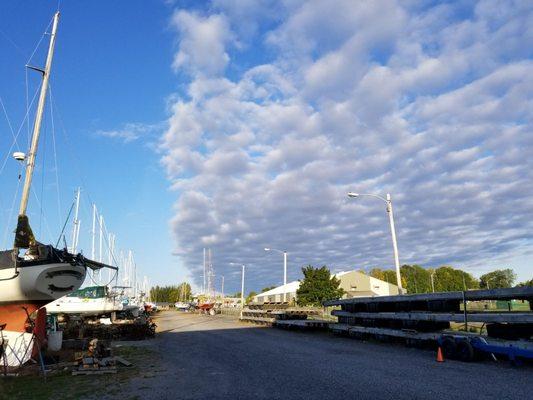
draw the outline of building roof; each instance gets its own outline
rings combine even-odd
[[[282,285],[268,291],[259,294],[254,297],[271,296],[286,293],[295,293],[298,289],[300,285],[300,281],[293,281],[286,284],[287,285]],[[333,274],[334,277],[339,278],[347,274],[352,273],[356,273],[364,277],[370,278],[389,284],[387,285],[396,286],[394,285],[380,280],[376,278],[371,277],[358,271],[352,270],[350,271],[343,271]]]
[[[296,292],[300,285],[300,281],[294,281],[286,284],[287,285],[282,285],[275,288],[259,294],[256,296],[269,296],[279,294]]]

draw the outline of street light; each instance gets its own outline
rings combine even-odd
[[[389,215],[389,219],[391,231],[393,247],[395,263],[397,279],[397,285],[399,290],[399,294],[403,294],[403,289],[401,281],[400,267],[396,236],[394,221],[392,202],[391,197],[388,192],[385,198],[379,195],[373,194],[362,194],[351,192],[350,191],[347,195],[352,198],[356,198],[364,196],[369,197],[374,197],[379,199],[383,201],[387,204],[387,212]]]
[[[283,254],[284,264],[283,282],[284,288],[283,298],[283,302],[286,302],[286,293],[287,287],[286,289],[287,281],[287,251],[282,251],[277,249],[269,248],[264,248],[265,251],[275,251],[279,253]]]
[[[245,264],[242,264],[242,269],[241,288],[241,308],[244,308],[244,286],[245,268]],[[230,265],[239,265],[239,263],[235,263],[231,262]]]

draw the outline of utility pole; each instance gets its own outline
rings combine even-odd
[[[205,294],[206,280],[206,275],[205,277],[206,271],[206,250],[207,249],[203,248],[203,280],[202,293]]]
[[[223,293],[221,293],[222,297],[222,305],[224,305],[224,276],[222,276],[221,292]]]
[[[285,251],[283,252],[284,260],[284,285],[283,302],[286,303],[287,287],[286,288],[287,282],[287,251]]]
[[[396,271],[398,288],[400,294],[403,294],[403,289],[401,279],[399,258],[397,242],[395,227],[394,220],[393,210],[391,196],[388,192],[386,196],[387,204],[387,211],[389,215],[389,218],[392,238]]]
[[[391,232],[393,246],[395,266],[396,270],[397,283],[399,294],[403,294],[404,292],[402,285],[399,259],[397,241],[394,221],[393,208],[392,203],[391,196],[388,192],[385,198],[379,195],[373,194],[362,194],[351,192],[349,192],[347,197],[356,198],[363,196],[375,197],[383,201],[387,204],[386,210],[389,216],[389,220]]]
[[[244,288],[245,270],[245,266],[243,263],[242,268],[242,274],[241,291],[241,308],[244,308]]]

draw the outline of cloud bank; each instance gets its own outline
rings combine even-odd
[[[170,21],[177,34],[177,50],[171,67],[185,80],[184,89],[172,98],[167,129],[161,139],[162,162],[177,197],[171,227],[176,239],[176,252],[199,283],[201,279],[202,247],[212,247],[217,280],[225,274],[227,290],[239,289],[239,269],[228,264],[234,262],[249,264],[246,284],[251,290],[282,282],[282,259],[275,253],[264,253],[264,246],[289,251],[289,278],[298,278],[302,264],[328,265],[335,271],[349,268],[392,267],[393,259],[385,205],[374,198],[347,199],[347,191],[393,195],[401,263],[431,265],[452,264],[478,274],[495,265],[516,267],[521,277],[531,276],[531,271],[508,263],[532,253],[533,204],[532,199],[533,139],[531,128],[533,80],[533,10],[528,1],[458,3],[423,6],[416,2],[379,1],[369,2],[337,1],[334,7],[328,1],[254,2],[236,1],[214,1],[201,10],[176,9]]]

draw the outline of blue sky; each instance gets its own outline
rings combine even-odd
[[[132,248],[140,270],[150,274],[152,282],[169,282],[179,279],[178,260],[171,254],[173,246],[167,222],[171,216],[174,195],[168,192],[168,185],[159,163],[159,156],[154,150],[160,128],[154,130],[151,137],[132,145],[100,136],[98,132],[120,126],[127,121],[160,124],[165,118],[166,97],[179,85],[168,65],[173,53],[173,36],[168,29],[169,8],[162,3],[155,2],[147,9],[144,1],[127,3],[89,2],[85,4],[63,3],[51,79],[62,214],[58,219],[57,194],[49,107],[46,115],[34,188],[41,198],[42,162],[45,158],[44,199],[44,214],[55,242],[78,185],[84,190],[81,209],[81,243],[86,254],[90,254],[90,202],[94,201],[103,214],[109,230],[117,235],[117,244],[124,250]],[[15,131],[22,120],[25,112],[25,64],[55,11],[50,2],[4,2],[1,6],[2,23],[0,37],[1,45],[8,55],[0,60],[0,71],[3,77],[0,92]],[[1,176],[2,193],[1,200],[3,228],[9,214],[18,168],[11,158]],[[32,198],[30,206],[34,230],[42,233],[43,240],[50,240],[48,232],[39,216],[39,207]],[[3,114],[0,125],[3,132],[1,146],[7,150],[13,140]],[[32,60],[34,65],[43,66],[48,42],[47,36]],[[29,72],[30,92],[36,90],[40,77]],[[19,141],[24,152],[27,140],[25,127]],[[12,239],[8,233],[7,243],[1,244],[9,246]],[[70,240],[70,223],[66,229]],[[154,254],[159,261],[153,266]],[[4,241],[4,228],[0,237]]]
[[[56,238],[77,185],[85,191],[81,246],[89,253],[89,198],[97,204],[122,248],[133,249],[140,269],[155,283],[173,283],[192,276],[199,283],[203,247],[212,247],[217,283],[224,274],[227,291],[239,290],[239,270],[229,262],[249,263],[247,283],[251,290],[281,282],[281,258],[261,250],[266,246],[289,250],[289,279],[298,279],[301,264],[328,264],[334,271],[392,265],[392,256],[386,212],[370,199],[347,201],[345,192],[392,193],[396,209],[400,262],[427,266],[454,265],[478,275],[500,267],[514,267],[520,280],[531,279],[533,217],[531,174],[532,60],[532,6],[525,1],[435,2],[385,1],[365,2],[289,1],[214,0],[207,2],[184,1],[64,2],[52,75],[61,212],[59,217],[50,117],[47,121],[35,190],[42,199],[50,235],[35,203],[31,204],[33,229]],[[0,95],[16,132],[25,110],[25,63],[55,10],[49,2],[5,2],[1,3],[0,44],[8,56],[1,59]],[[2,222],[7,227],[19,167],[10,159],[0,177]],[[7,149],[13,142],[6,119],[2,115],[0,145]],[[46,47],[41,45],[32,62],[43,64]],[[30,94],[35,90],[39,78],[30,73]],[[18,139],[23,150],[27,139],[25,130]]]

